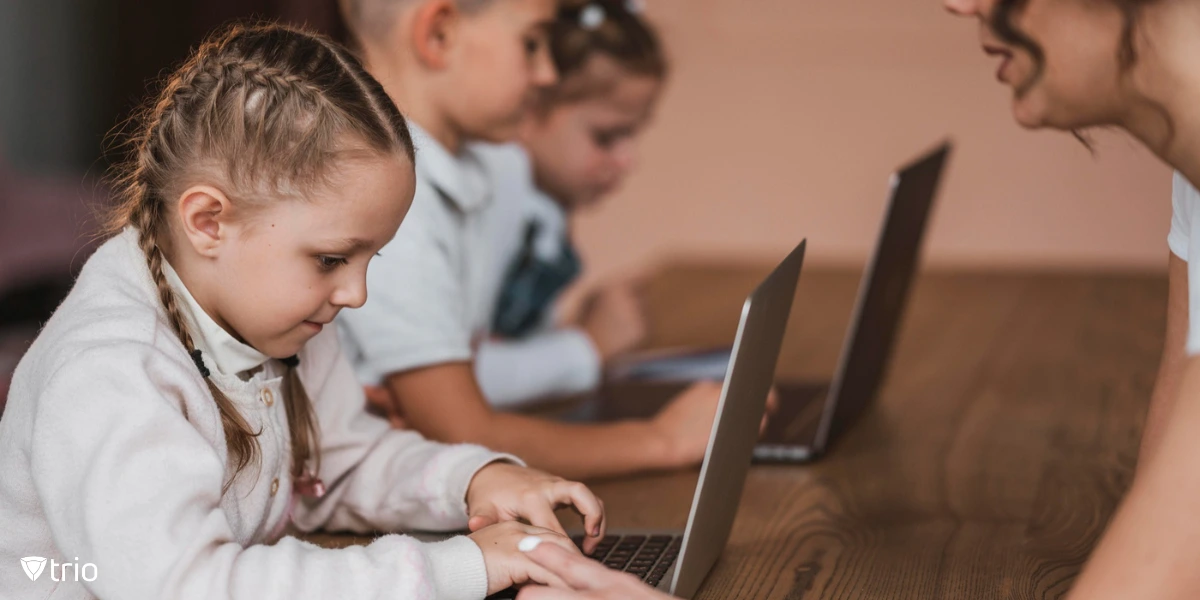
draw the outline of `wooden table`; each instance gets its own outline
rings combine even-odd
[[[924,276],[916,285],[889,374],[878,402],[822,461],[809,466],[756,466],[751,471],[730,542],[698,598],[830,599],[1057,598],[1065,594],[1131,480],[1146,405],[1153,384],[1165,322],[1166,277],[1138,275],[942,273]],[[678,265],[664,270],[648,289],[653,345],[713,345],[732,341],[741,301],[767,270],[763,267]],[[858,281],[856,272],[813,272],[804,273],[779,365],[780,377],[827,377],[835,365]],[[592,488],[605,499],[613,527],[684,527],[697,473],[690,471],[595,483]],[[317,542],[338,546],[365,541],[351,536],[313,536]]]

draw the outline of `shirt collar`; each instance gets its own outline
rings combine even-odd
[[[465,212],[475,211],[485,206],[489,201],[491,196],[487,170],[477,154],[467,145],[456,155],[451,154],[446,148],[424,130],[410,121],[408,125],[416,152],[416,170],[419,177],[424,179]]]
[[[269,361],[270,357],[239,341],[214,321],[197,302],[169,263],[164,259],[163,270],[168,283],[181,301],[179,307],[187,322],[194,344],[202,353],[206,366],[210,369],[225,375],[236,375],[257,369]]]

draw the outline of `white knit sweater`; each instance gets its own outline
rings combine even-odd
[[[0,427],[0,598],[152,600],[173,599],[483,598],[487,575],[480,550],[466,537],[429,545],[400,535],[386,535],[367,546],[328,550],[282,535],[291,498],[289,435],[281,387],[284,366],[234,339],[205,315],[172,272],[168,272],[212,376],[259,435],[260,461],[240,474],[226,494],[221,489],[230,473],[221,418],[203,379],[169,325],[131,229],[104,244],[86,264],[74,288],[18,366]],[[466,527],[465,489],[483,465],[505,457],[471,445],[448,446],[426,441],[415,432],[395,430],[364,411],[364,396],[330,328],[317,336],[300,352],[300,376],[315,408],[320,428],[321,476],[329,491],[319,500],[296,496],[291,522],[300,530],[452,530]],[[41,576],[33,581],[22,568],[22,557],[48,558]]]

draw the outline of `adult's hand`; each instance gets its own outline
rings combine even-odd
[[[517,596],[517,600],[674,600],[670,596],[654,590],[632,575],[610,569],[595,561],[551,543],[543,543],[541,538],[531,536],[521,540],[519,548],[533,561],[566,584],[567,589],[528,584]]]

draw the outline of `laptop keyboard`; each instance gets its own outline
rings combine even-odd
[[[601,540],[595,551],[587,556],[601,562],[609,568],[633,574],[652,587],[656,587],[677,559],[682,546],[682,536],[658,535],[651,536],[633,535],[620,536],[608,535]],[[488,596],[486,600],[511,600],[516,598],[519,589],[509,588]],[[583,536],[575,535],[571,539],[582,552]]]
[[[651,536],[635,535],[618,536],[610,535],[604,537],[595,550],[588,556],[603,563],[608,568],[629,573],[638,577],[652,587],[657,586],[678,557],[682,544],[682,536],[658,535]],[[572,536],[572,541],[582,549],[583,536]]]

